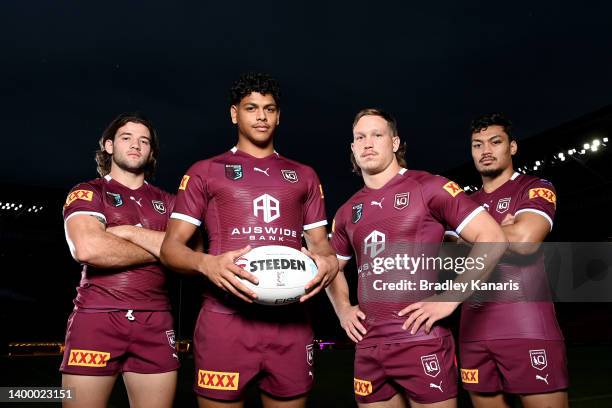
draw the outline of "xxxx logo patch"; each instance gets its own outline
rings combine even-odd
[[[542,198],[556,206],[556,194],[550,190],[545,188],[534,188],[529,190],[529,199],[540,198]]]
[[[89,350],[71,349],[69,355],[68,365],[71,366],[98,367],[106,367],[107,362],[110,358],[110,353],[106,352],[97,351]]]
[[[478,369],[461,369],[461,379],[463,383],[468,383],[477,384],[479,383],[478,374]]]
[[[372,385],[370,381],[362,380],[355,378],[354,379],[354,391],[356,395],[365,396],[370,395],[372,392]]]
[[[229,372],[222,372],[199,370],[198,373],[198,386],[202,388],[218,390],[237,390],[239,383],[239,373]]]
[[[444,185],[443,188],[445,190],[453,197],[455,197],[464,190],[456,183],[452,181],[450,181]]]
[[[89,190],[75,190],[69,194],[65,202],[65,203],[64,207],[68,207],[71,204],[78,199],[78,200],[82,200],[91,202],[93,199],[93,191]]]

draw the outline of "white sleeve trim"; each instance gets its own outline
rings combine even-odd
[[[552,230],[553,226],[553,222],[549,215],[544,212],[540,210],[528,208],[524,209],[522,209],[515,212],[514,216],[522,212],[532,212],[540,215],[544,217],[549,222],[550,226],[550,230]]]
[[[68,216],[64,221],[64,224],[71,218],[76,215],[89,215],[104,219],[104,223],[106,223],[106,218],[104,214],[98,212],[90,211],[76,211]]]
[[[170,218],[179,219],[187,222],[197,226],[197,227],[201,226],[202,222],[199,220],[193,217],[183,214],[175,212],[173,212],[170,217]]]
[[[460,234],[463,229],[476,215],[482,211],[484,211],[484,207],[480,206],[477,208],[468,215],[459,225],[456,229],[456,234]]]
[[[453,236],[459,238],[459,234],[457,232],[453,231],[446,231],[445,230],[444,235],[448,235]]]
[[[336,257],[341,260],[349,260],[353,257],[351,256],[345,256],[338,254],[336,254]]]
[[[323,220],[314,223],[308,224],[303,226],[303,230],[309,230],[317,227],[326,225],[328,224],[327,220]]]

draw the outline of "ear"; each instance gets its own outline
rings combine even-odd
[[[238,109],[236,105],[231,105],[230,110],[231,119],[233,124],[237,124]]]
[[[518,146],[515,140],[512,140],[510,143],[510,152],[513,157],[517,152],[518,148]]]
[[[399,136],[393,136],[392,140],[393,144],[393,151],[395,154],[398,150],[400,145],[400,140]]]
[[[107,139],[104,144],[104,149],[107,153],[112,155],[113,153],[113,140],[109,139]]]

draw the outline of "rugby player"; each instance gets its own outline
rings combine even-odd
[[[72,256],[83,265],[81,279],[74,302],[75,308],[68,320],[63,361],[61,367],[63,387],[73,387],[77,393],[74,402],[65,400],[64,407],[105,407],[117,377],[121,373],[132,406],[171,407],[174,397],[179,363],[175,348],[175,337],[169,301],[165,287],[165,271],[158,259],[165,228],[174,203],[174,196],[146,182],[144,177],[153,175],[159,151],[158,137],[150,121],[139,114],[122,114],[112,121],[100,138],[96,159],[100,178],[78,184],[69,194],[63,209],[66,237]]]
[[[197,162],[188,169],[180,184],[176,204],[161,251],[162,261],[170,267],[185,272],[194,271],[205,275],[207,285],[194,336],[195,374],[195,389],[200,407],[243,407],[245,387],[250,383],[257,381],[265,407],[303,407],[313,381],[312,330],[303,304],[299,303],[277,307],[262,306],[252,303],[256,295],[237,278],[243,278],[257,284],[256,278],[233,263],[236,259],[254,247],[266,245],[285,245],[299,250],[302,246],[302,233],[309,249],[302,250],[316,261],[319,272],[307,285],[308,293],[301,298],[301,303],[316,294],[332,280],[337,272],[338,263],[327,239],[323,191],[317,175],[312,168],[281,156],[274,149],[274,133],[280,121],[279,84],[267,74],[249,73],[241,76],[232,87],[230,112],[232,123],[237,126],[238,140],[236,146],[221,155]],[[201,224],[205,228],[209,241],[208,254],[193,251],[185,244]]]
[[[512,132],[512,123],[501,114],[495,113],[476,118],[471,125],[471,151],[475,166],[482,179],[482,188],[470,197],[484,206],[501,226],[509,242],[511,255],[504,257],[493,274],[491,281],[505,281],[511,279],[518,283],[521,289],[518,293],[508,293],[488,299],[475,307],[465,304],[461,316],[460,342],[461,374],[464,387],[469,391],[475,408],[510,407],[504,393],[519,394],[523,406],[527,408],[546,407],[559,408],[568,406],[567,392],[568,376],[564,340],[555,315],[554,304],[549,301],[548,284],[544,268],[544,257],[538,246],[552,230],[556,204],[556,191],[548,180],[515,172],[512,157],[516,154],[518,146]]]
[[[408,404],[413,407],[456,407],[457,373],[454,342],[449,330],[441,319],[453,313],[461,298],[445,298],[431,290],[391,290],[380,290],[378,280],[398,282],[402,280],[437,282],[437,271],[420,269],[411,271],[395,266],[381,273],[371,266],[387,264],[387,260],[403,254],[414,256],[423,252],[435,255],[444,235],[444,224],[453,225],[465,240],[477,243],[500,243],[491,247],[484,271],[489,271],[505,250],[506,240],[500,228],[482,208],[469,199],[457,184],[445,178],[420,171],[407,169],[404,157],[405,146],[400,142],[395,119],[387,112],[377,109],[364,109],[357,114],[353,123],[352,161],[355,171],[363,177],[365,186],[350,198],[338,211],[334,219],[332,245],[340,261],[340,272],[327,290],[341,325],[352,340],[357,343],[354,373],[354,386],[357,401],[361,407],[402,407]],[[350,304],[344,268],[354,252],[358,270],[358,306]]]

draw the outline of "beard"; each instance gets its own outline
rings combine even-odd
[[[126,160],[124,160],[120,157],[113,155],[112,159],[116,166],[120,168],[121,170],[135,174],[139,174],[144,172],[148,163],[147,161],[134,165],[130,163]]]
[[[491,178],[495,178],[499,176],[504,170],[501,168],[497,168],[493,169],[487,169],[479,170],[480,175],[483,177]]]

